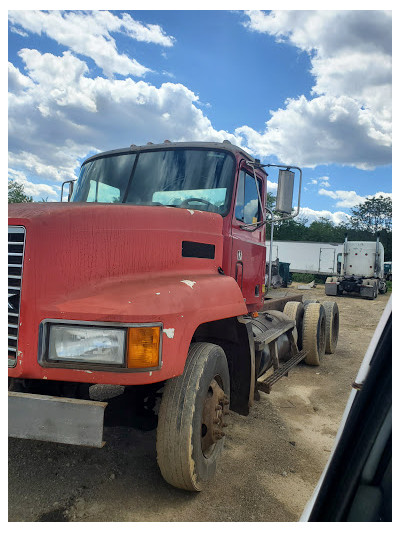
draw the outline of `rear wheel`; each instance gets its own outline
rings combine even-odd
[[[157,460],[164,479],[173,486],[191,491],[201,491],[215,474],[217,461],[222,452],[224,441],[224,418],[228,411],[229,397],[229,372],[225,353],[218,345],[200,342],[191,345],[183,374],[166,382],[160,407],[157,434]]]
[[[339,331],[339,310],[336,302],[327,301],[322,303],[325,311],[326,319],[326,344],[325,353],[332,354],[335,352],[337,344]]]
[[[380,284],[379,291],[380,294],[384,294],[386,293],[388,289],[387,288],[386,282],[382,282],[384,283]]]
[[[326,320],[324,307],[318,303],[309,303],[305,308],[303,322],[303,344],[302,348],[307,351],[305,362],[310,365],[317,366],[320,364],[320,357],[325,353],[326,337]]]
[[[303,326],[304,306],[301,302],[291,301],[286,303],[283,311],[291,320],[295,321],[298,334],[298,339],[297,343],[299,350],[301,350],[302,344],[302,330]]]

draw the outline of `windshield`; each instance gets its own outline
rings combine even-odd
[[[224,216],[228,213],[234,178],[235,162],[233,155],[222,151],[194,149],[177,149],[140,152],[99,157],[84,164],[70,201],[78,202],[124,203],[138,205],[165,205],[220,213]]]

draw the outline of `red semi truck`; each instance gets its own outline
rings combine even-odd
[[[162,392],[157,431],[157,459],[163,477],[174,486],[198,492],[212,478],[223,447],[225,418],[230,409],[246,416],[259,388],[269,393],[270,385],[301,360],[317,365],[327,345],[332,352],[337,342],[338,316],[336,304],[327,307],[315,302],[303,307],[301,301],[274,301],[274,310],[265,311],[265,240],[267,175],[261,163],[230,143],[166,143],[136,146],[95,155],[83,163],[77,184],[70,183],[69,202],[13,204],[9,205],[9,285],[8,298],[9,436],[99,447],[103,445],[104,411],[108,402],[92,400],[90,392],[93,385],[141,392],[133,398],[146,398]],[[282,213],[291,213],[294,172],[281,166],[277,205]]]

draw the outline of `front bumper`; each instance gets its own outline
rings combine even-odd
[[[103,440],[104,411],[108,402],[102,402],[16,392],[8,392],[8,428],[9,436],[13,437],[70,444],[88,446],[100,448],[105,444]]]

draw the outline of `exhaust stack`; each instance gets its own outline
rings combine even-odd
[[[377,233],[376,246],[375,261],[374,276],[375,278],[379,277],[380,263],[379,259],[380,257],[380,252],[379,248],[380,240],[380,234],[379,232]]]

